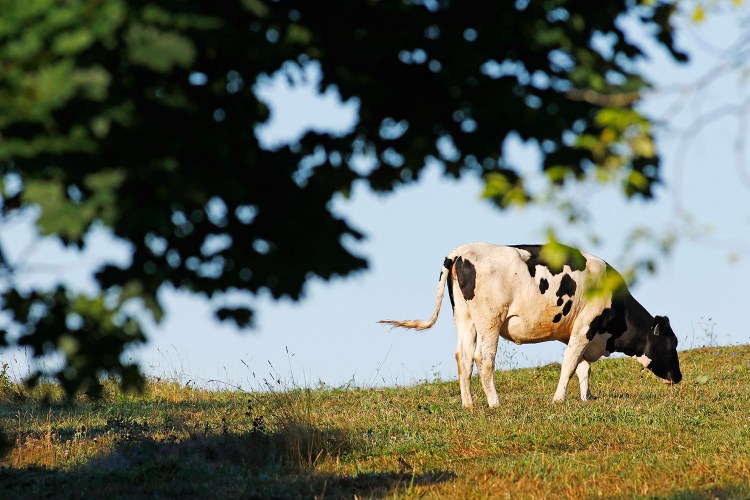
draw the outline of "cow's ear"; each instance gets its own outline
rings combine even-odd
[[[670,327],[669,319],[664,316],[656,316],[654,320],[653,333],[655,335],[661,335],[662,331]]]

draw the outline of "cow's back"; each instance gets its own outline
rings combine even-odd
[[[567,342],[572,332],[584,324],[588,325],[611,301],[602,297],[589,299],[587,291],[591,286],[600,286],[607,268],[606,262],[594,256],[578,252],[579,258],[571,260],[560,269],[553,269],[539,257],[540,246],[500,246],[487,243],[473,243],[458,247],[448,255],[453,261],[452,278],[457,285],[464,300],[456,303],[457,308],[466,307],[477,328],[499,332],[505,338],[520,344],[556,340]]]

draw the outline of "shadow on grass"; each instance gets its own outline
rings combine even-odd
[[[750,485],[742,483],[729,483],[727,484],[714,486],[690,490],[683,490],[670,493],[661,497],[670,500],[690,500],[717,499],[728,500],[732,499],[743,500],[750,498]]]
[[[279,432],[249,432],[242,434],[208,434],[180,440],[168,435],[158,438],[136,425],[113,422],[109,424],[117,429],[114,448],[91,458],[83,464],[69,466],[65,470],[30,467],[19,469],[0,467],[0,498],[158,497],[303,498],[323,497],[334,498],[360,496],[377,497],[448,481],[456,477],[451,471],[410,472],[396,462],[391,470],[344,475],[316,471],[316,464],[325,458],[336,460],[356,451],[358,444],[341,431],[309,428],[287,428]],[[105,435],[105,429],[90,429],[92,435]]]

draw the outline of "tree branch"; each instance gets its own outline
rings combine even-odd
[[[638,92],[632,92],[612,94],[605,94],[589,89],[569,89],[564,95],[571,100],[585,102],[599,106],[606,107],[622,107],[630,105],[641,99],[641,94]]]

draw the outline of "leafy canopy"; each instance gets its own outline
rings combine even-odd
[[[541,147],[544,171],[551,187],[588,177],[621,184],[624,195],[650,197],[660,174],[649,121],[635,106],[647,84],[636,68],[643,51],[619,26],[624,15],[635,18],[679,61],[686,57],[674,48],[670,20],[673,2],[629,1],[588,2],[563,0],[478,2],[435,0],[224,1],[0,0],[0,175],[2,179],[2,215],[5,219],[36,206],[38,232],[81,248],[93,226],[102,226],[133,247],[130,265],[104,264],[95,275],[100,294],[90,297],[62,287],[25,290],[14,279],[24,270],[0,255],[3,276],[2,305],[8,319],[0,346],[29,346],[37,358],[60,353],[65,362],[50,371],[70,391],[98,392],[100,375],[117,374],[126,386],[139,382],[138,367],[122,360],[124,348],[145,340],[142,324],[125,306],[136,299],[158,320],[162,314],[157,294],[165,284],[209,297],[231,291],[269,291],[273,297],[299,298],[306,280],[316,276],[326,280],[366,268],[366,261],[343,243],[364,236],[329,210],[329,200],[360,182],[381,193],[417,179],[427,159],[438,161],[449,176],[481,175],[486,182],[485,196],[500,207],[536,201],[516,169],[504,156],[505,139],[512,133]],[[322,72],[321,91],[335,85],[343,100],[356,99],[360,116],[352,131],[338,136],[309,132],[297,142],[271,151],[260,146],[254,130],[268,119],[268,110],[252,89],[260,77],[318,63]],[[246,307],[217,307],[216,316],[243,326],[252,324],[252,311]],[[373,168],[356,168],[351,161],[364,154],[375,160]]]

